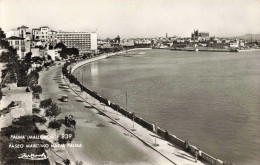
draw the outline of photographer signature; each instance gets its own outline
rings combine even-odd
[[[39,154],[31,154],[33,153],[30,154],[22,153],[21,156],[17,157],[20,159],[35,160],[43,160],[47,159],[47,155],[46,157],[45,153]]]

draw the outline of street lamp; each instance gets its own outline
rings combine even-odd
[[[127,116],[127,89],[126,91],[126,118]]]
[[[115,120],[119,120],[118,113],[118,108],[116,108],[117,112],[116,111],[116,116]]]
[[[159,144],[157,144],[156,139],[157,141],[157,136],[158,126],[158,122],[156,122],[155,127],[155,134],[156,132],[155,139],[155,143],[152,145],[157,146],[159,146]]]
[[[105,108],[105,103],[104,106],[104,111],[103,109],[104,113],[106,111]]]
[[[135,131],[137,130],[135,129],[134,126],[135,113],[132,113],[133,121],[133,128],[130,130]]]

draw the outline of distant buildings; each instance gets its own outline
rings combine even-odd
[[[38,28],[33,28],[31,33],[27,30],[30,28],[23,25],[22,26],[12,30],[6,32],[6,36],[7,40],[12,47],[16,49],[20,59],[24,58],[26,54],[33,49],[33,53],[37,55],[36,56],[44,54],[48,54],[52,59],[58,57],[58,50],[49,51],[49,48],[53,49],[57,43],[62,42],[66,47],[71,48],[77,48],[80,54],[97,52],[97,34],[94,32],[69,32],[57,31],[53,30],[47,26],[42,26]],[[46,53],[42,53],[44,49]]]
[[[209,33],[207,32],[199,32],[198,30],[194,30],[193,34],[192,32],[191,34],[191,38],[194,39],[198,39],[200,37],[205,38],[209,38]]]
[[[134,46],[138,48],[148,48],[152,47],[152,41],[149,39],[138,39],[134,41]]]

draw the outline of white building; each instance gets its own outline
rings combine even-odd
[[[10,46],[17,50],[17,53],[19,57],[19,59],[21,59],[25,57],[26,53],[30,52],[30,44],[31,40],[30,36],[31,34],[32,33],[28,32],[28,27],[27,27],[23,25],[20,27],[19,27],[16,29],[9,31],[6,32],[6,36],[7,40],[8,41]]]
[[[91,52],[96,52],[97,50],[97,33],[93,32],[63,32],[59,31],[57,34],[57,39],[61,42],[65,44],[68,48],[76,48],[79,50],[80,54]]]
[[[34,29],[32,29],[32,38],[35,42],[36,39],[36,41],[40,41],[48,43],[52,45],[55,45],[57,42],[57,37],[56,39],[57,31],[52,30],[48,27],[46,26],[42,26],[42,27]]]
[[[239,42],[237,41],[234,41],[230,42],[230,47],[233,48],[238,48],[239,46]]]
[[[13,36],[8,38],[7,37],[7,41],[8,41],[10,46],[11,46],[18,51],[17,52],[17,53],[19,57],[19,59],[21,59],[25,57],[26,53],[30,52],[30,40],[24,40],[26,39],[19,37]]]
[[[53,49],[51,50],[47,50],[47,56],[48,54],[51,58],[53,62],[54,61],[57,59],[60,59],[60,56],[59,51],[62,51],[59,49]]]

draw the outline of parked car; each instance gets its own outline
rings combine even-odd
[[[67,95],[63,95],[61,98],[62,101],[64,102],[68,102],[68,100],[69,100]]]

